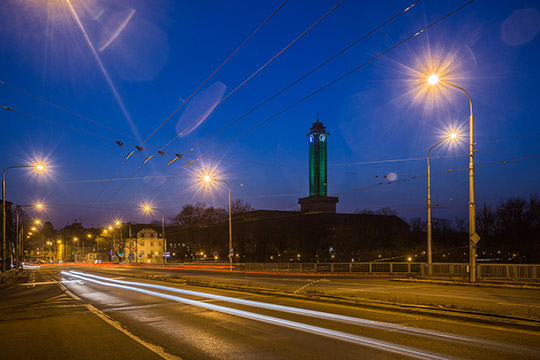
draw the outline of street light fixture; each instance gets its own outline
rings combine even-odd
[[[166,240],[165,236],[164,217],[164,211],[158,208],[152,208],[152,207],[148,205],[144,205],[143,208],[144,211],[148,213],[149,213],[153,210],[156,210],[161,212],[162,216],[162,226],[163,246],[163,264],[165,267],[166,261]]]
[[[72,243],[73,245],[76,241],[77,243],[79,239],[76,237],[74,237]],[[76,254],[74,250],[74,262],[76,259]]]
[[[230,271],[234,270],[233,269],[233,265],[232,264],[234,251],[232,245],[232,224],[231,201],[231,189],[230,184],[225,181],[211,178],[208,174],[203,177],[204,182],[208,183],[208,184],[212,181],[214,181],[226,184],[228,188],[228,204],[229,216],[228,220],[229,224],[229,257]]]
[[[476,245],[480,238],[476,231],[475,201],[474,192],[474,146],[475,144],[473,139],[474,129],[474,121],[471,98],[468,92],[463,88],[443,80],[436,74],[431,74],[427,79],[428,83],[433,86],[440,83],[453,87],[464,92],[468,97],[470,108],[470,138],[469,145],[470,149],[469,156],[470,161],[469,164],[469,270],[470,282],[474,283],[477,279],[476,258]]]
[[[15,166],[11,166],[4,169],[2,173],[2,204],[3,222],[3,226],[2,254],[2,270],[1,283],[4,283],[6,280],[6,276],[7,246],[6,231],[7,227],[6,218],[6,193],[5,174],[7,170],[15,168],[33,168],[40,172],[44,170],[45,168],[43,164],[35,164],[37,165]]]
[[[428,275],[431,276],[432,274],[432,234],[431,211],[432,205],[431,207],[430,180],[430,161],[429,163],[430,156],[430,152],[437,146],[448,140],[452,140],[456,139],[457,135],[455,133],[451,133],[446,137],[438,142],[429,149],[427,155],[427,244],[428,266]]]

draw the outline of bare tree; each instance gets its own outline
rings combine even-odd
[[[235,216],[243,214],[254,210],[253,206],[247,202],[245,202],[241,199],[238,199],[231,202],[231,212],[232,216]]]

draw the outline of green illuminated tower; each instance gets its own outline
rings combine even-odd
[[[327,136],[329,135],[317,115],[317,120],[312,126],[308,135],[309,143],[309,197],[299,199],[302,212],[328,212],[335,213],[336,209],[337,197],[327,197]]]
[[[309,137],[309,196],[327,196],[327,136],[326,129],[321,122],[320,124],[318,117],[316,122],[314,123],[310,130]]]

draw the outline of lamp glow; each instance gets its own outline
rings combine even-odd
[[[451,133],[449,136],[450,139],[456,139],[457,135],[456,133]]]
[[[439,81],[439,76],[437,74],[433,74],[429,76],[427,80],[430,85],[434,85],[438,83]]]
[[[209,183],[211,181],[211,177],[207,175],[205,176],[203,177],[205,178],[203,178],[206,183]]]

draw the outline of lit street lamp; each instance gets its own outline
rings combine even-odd
[[[148,205],[144,205],[143,210],[146,212],[152,212],[150,211],[156,210],[160,211],[162,215],[162,226],[163,246],[163,265],[167,264],[166,263],[166,240],[165,236],[164,217],[164,213],[161,209],[157,208],[153,208]]]
[[[434,145],[428,150],[427,157],[427,244],[428,266],[428,275],[432,276],[432,234],[431,211],[432,205],[431,207],[430,180],[430,162],[429,164],[430,154],[431,150],[437,146],[448,140],[452,140],[456,138],[456,134],[452,133]]]
[[[435,85],[439,82],[463,91],[468,97],[470,108],[470,140],[469,144],[470,148],[469,157],[470,160],[469,165],[469,266],[470,282],[476,282],[477,275],[476,268],[476,245],[480,238],[476,232],[475,206],[474,189],[474,148],[473,133],[474,135],[472,101],[470,95],[465,89],[440,79],[437,74],[432,74],[426,79],[430,85]]]
[[[2,235],[3,233],[2,248],[2,274],[1,281],[3,284],[6,280],[6,265],[7,257],[6,220],[6,195],[5,174],[7,170],[15,168],[33,168],[40,172],[44,170],[44,167],[41,163],[36,165],[18,166],[11,166],[4,169],[2,175],[2,201],[3,223],[3,230]]]
[[[77,243],[79,239],[76,237],[74,237],[72,243],[73,252],[74,256],[74,262],[76,262],[76,255],[75,246],[74,246],[76,241]]]
[[[82,257],[83,263],[85,262],[84,251],[84,237],[82,240]],[[90,239],[92,238],[92,234],[87,234],[87,238]]]
[[[232,245],[232,225],[231,204],[231,189],[230,184],[222,180],[216,179],[212,179],[209,175],[205,175],[203,179],[206,183],[210,183],[210,181],[214,181],[223,183],[227,185],[228,187],[228,204],[229,216],[228,220],[229,224],[229,255],[230,271],[234,270],[232,264],[233,260],[233,256],[234,252]]]

